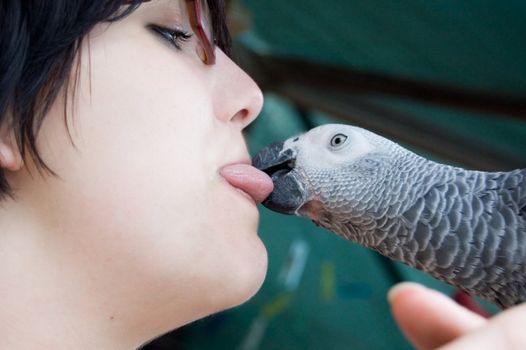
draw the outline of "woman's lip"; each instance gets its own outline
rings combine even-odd
[[[260,203],[273,191],[273,183],[270,177],[265,173],[249,164],[239,163],[225,166],[220,170],[220,174],[225,178],[230,185],[241,190],[251,196],[255,202]]]

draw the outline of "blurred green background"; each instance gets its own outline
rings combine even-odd
[[[328,2],[308,0],[268,1],[244,0],[228,2],[228,12],[235,39],[234,59],[262,86],[266,99],[260,118],[247,130],[247,138],[252,155],[269,143],[287,138],[317,125],[332,122],[348,123],[372,129],[431,159],[481,170],[506,170],[526,165],[526,1],[433,1],[339,0]],[[169,334],[149,345],[145,349],[291,349],[313,350],[322,349],[412,349],[391,318],[385,294],[392,284],[402,280],[416,281],[451,295],[454,291],[451,287],[406,266],[389,260],[316,227],[308,220],[274,214],[261,206],[260,234],[269,252],[269,266],[267,278],[260,292],[251,300],[238,308],[208,317]],[[494,307],[482,302],[483,307],[492,313],[499,311]]]

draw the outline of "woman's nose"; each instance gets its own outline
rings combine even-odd
[[[252,78],[248,76],[245,72],[219,49],[217,49],[216,72],[216,83],[214,87],[214,99],[215,113],[216,117],[226,122],[231,122],[236,124],[242,129],[248,125],[257,117],[261,110],[263,103],[263,96],[262,92]]]

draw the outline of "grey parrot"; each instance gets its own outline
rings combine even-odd
[[[526,169],[503,172],[474,171],[437,163],[420,156],[383,137],[361,128],[348,125],[328,124],[314,128],[304,134],[264,147],[253,159],[254,166],[270,175],[274,184],[274,191],[262,202],[265,207],[280,213],[307,217],[320,226],[356,243],[371,248],[388,257],[423,271],[470,294],[477,295],[503,308],[507,308],[526,301]]]

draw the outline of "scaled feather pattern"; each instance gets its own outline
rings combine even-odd
[[[307,217],[318,225],[347,239],[375,250],[382,254],[428,273],[471,294],[477,295],[505,309],[526,300],[526,169],[498,172],[474,171],[430,161],[383,137],[361,128],[339,124],[326,124],[300,135],[265,147],[254,157],[254,165],[272,176],[275,191],[262,203],[270,209],[282,213]]]

